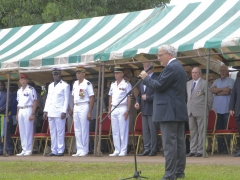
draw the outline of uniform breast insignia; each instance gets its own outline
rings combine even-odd
[[[196,93],[197,96],[201,95],[201,90],[197,90]]]
[[[119,90],[123,90],[124,92],[125,88],[119,88]]]
[[[79,96],[82,98],[86,97],[85,96],[84,91],[85,90],[81,89],[79,91]]]
[[[28,97],[29,95],[29,93],[23,93],[25,94],[23,95]]]

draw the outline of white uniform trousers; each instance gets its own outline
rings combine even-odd
[[[27,153],[31,153],[32,151],[33,133],[33,128],[34,120],[31,120],[30,122],[29,118],[32,112],[32,107],[30,107],[23,109],[19,109],[18,118],[19,127],[20,133],[20,137],[22,149],[22,152]]]
[[[111,119],[112,131],[114,146],[115,150],[114,153],[125,155],[127,154],[128,136],[129,132],[129,116],[127,120],[125,120],[124,113],[127,112],[127,105],[121,105],[115,109],[111,114]]]
[[[89,104],[87,103],[80,103],[80,105],[76,106],[75,104],[74,109],[74,127],[75,135],[76,139],[77,153],[84,154],[88,154],[89,148],[89,122],[87,119],[87,114],[89,110]]]
[[[51,141],[51,149],[52,153],[57,155],[59,153],[64,153],[65,145],[65,129],[66,117],[65,119],[61,119],[61,117],[48,117],[50,131]]]

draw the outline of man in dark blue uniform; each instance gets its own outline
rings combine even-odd
[[[1,118],[4,118],[6,111],[7,91],[5,87],[5,83],[2,81],[0,81],[0,114]],[[6,145],[6,149],[9,155],[13,155],[13,149],[14,151],[13,144],[11,137],[11,134],[12,122],[8,121],[7,128],[7,134]],[[0,143],[0,155],[3,155],[3,138],[1,138]],[[8,110],[10,110],[12,95],[11,91],[10,93],[9,91],[9,101],[8,106],[9,104]],[[10,117],[9,120],[11,119]],[[2,131],[1,133],[3,133]]]

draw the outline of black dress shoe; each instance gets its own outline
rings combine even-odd
[[[183,174],[181,175],[176,175],[176,180],[179,179],[184,179],[185,175]]]
[[[194,157],[202,157],[202,154],[198,153],[196,153]]]
[[[149,156],[157,156],[157,152],[151,152],[150,151]]]
[[[60,156],[64,156],[64,153],[58,153],[57,157],[58,156],[59,157]]]
[[[57,155],[53,153],[50,153],[46,155],[47,157],[56,156],[57,156]]]
[[[33,151],[32,154],[38,154],[38,151]]]
[[[220,150],[219,149],[218,154],[228,154],[228,151],[226,150]]]
[[[240,157],[240,151],[235,154],[233,154],[233,157]]]
[[[14,155],[14,153],[12,152],[8,152],[9,157],[10,156]]]
[[[185,156],[187,157],[191,157],[195,156],[195,154],[190,152],[190,153]]]
[[[149,155],[150,151],[145,151],[142,153],[137,155],[140,156],[145,156]]]
[[[177,178],[164,178],[164,177],[160,180],[175,180]]]
[[[89,150],[88,154],[94,154],[94,150]]]

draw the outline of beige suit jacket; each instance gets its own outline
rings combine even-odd
[[[198,116],[204,116],[204,111],[205,97],[206,93],[205,88],[207,86],[207,82],[203,79],[201,78],[195,88],[192,94],[191,95],[191,91],[192,85],[194,81],[192,80],[188,81],[187,84],[187,94],[188,98],[187,104],[188,112],[188,116],[192,115],[197,117]],[[210,88],[208,88],[208,104],[207,108],[208,112],[211,110],[213,101],[213,96],[210,90]]]

